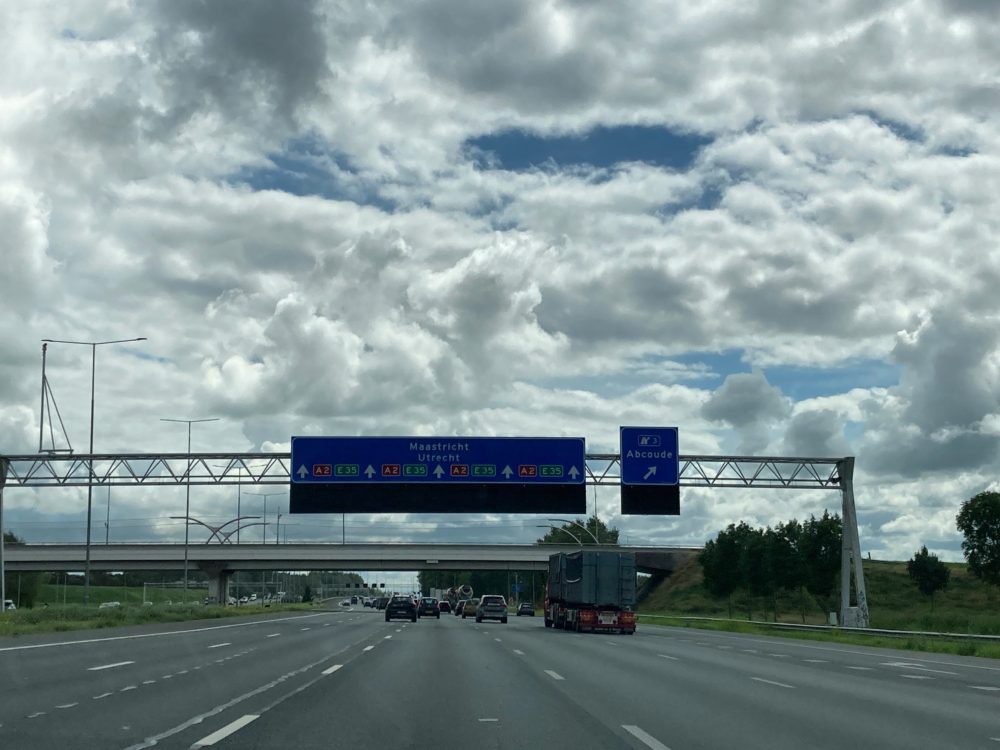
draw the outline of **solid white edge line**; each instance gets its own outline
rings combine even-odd
[[[213,745],[237,731],[257,719],[260,715],[244,715],[222,728],[205,737],[194,744],[191,748],[199,748]]]
[[[647,733],[636,725],[622,725],[622,728],[652,750],[670,750],[668,747]]]
[[[552,678],[556,680],[564,680],[565,678],[560,675],[552,670],[544,670],[546,674],[547,674]]]
[[[750,677],[751,680],[772,685],[777,686],[784,688],[790,689],[794,689],[794,686],[788,684],[757,677]]]
[[[133,661],[124,661],[120,662],[108,664],[87,668],[87,671],[99,671],[128,665],[136,663]]]
[[[341,669],[343,665],[339,664],[335,664],[325,670],[321,671],[323,675],[328,675],[333,673]]]
[[[970,685],[969,688],[978,690],[987,691],[1000,691],[1000,687],[992,686],[980,686]]]

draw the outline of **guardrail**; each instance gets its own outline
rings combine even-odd
[[[1000,642],[1000,635],[952,633],[929,631],[917,631],[871,628],[845,628],[837,626],[801,624],[791,623],[778,623],[766,621],[742,620],[723,618],[688,616],[654,615],[638,613],[639,618],[646,618],[714,622],[751,624],[781,630],[825,632],[855,633],[899,638],[916,637],[957,640],[975,640]]]

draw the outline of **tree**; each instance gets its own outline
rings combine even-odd
[[[907,569],[909,576],[923,594],[930,597],[931,605],[931,610],[933,613],[934,601],[933,596],[936,591],[947,587],[950,577],[950,570],[940,561],[938,557],[929,553],[925,545],[907,562]]]
[[[619,529],[608,526],[596,516],[591,516],[585,520],[580,518],[574,519],[575,523],[564,523],[561,527],[553,528],[538,540],[538,544],[574,544],[578,541],[585,545],[595,545],[595,537],[602,544],[618,544],[619,536]]]
[[[812,516],[802,525],[801,552],[805,568],[805,585],[808,592],[815,597],[825,613],[831,610],[834,604],[833,595],[837,587],[837,576],[841,563],[842,522],[838,514],[831,515],[825,510],[820,520]]]
[[[699,556],[703,571],[705,585],[711,595],[718,597],[727,597],[729,617],[732,618],[732,595],[739,585],[738,565],[739,561],[739,548],[735,533],[735,526],[731,523],[728,528],[719,532],[716,539],[708,541]]]
[[[302,598],[302,603],[307,603],[312,602],[313,598],[311,587],[307,584],[304,588]]]
[[[985,491],[978,494],[963,503],[956,519],[957,528],[966,536],[961,546],[969,567],[976,576],[985,582],[995,585],[1000,585],[1000,492]]]
[[[17,573],[7,572],[4,577],[6,597],[15,601],[19,608],[29,608],[33,607],[41,592],[41,587],[44,581],[45,574],[37,572],[25,573]],[[4,543],[8,545],[24,545],[26,541],[10,531],[5,531],[3,535]]]
[[[802,549],[802,526],[795,518],[786,523],[779,523],[773,531],[770,550],[770,562],[777,587],[798,593],[800,616],[805,624],[803,589],[806,585],[807,571]],[[777,611],[774,618],[777,619]]]

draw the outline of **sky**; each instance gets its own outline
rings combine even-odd
[[[856,495],[862,550],[876,559],[908,559],[922,544],[946,560],[962,559],[954,517],[965,498],[998,485],[1000,429],[1000,126],[1000,4],[989,0],[790,0],[598,3],[549,0],[375,3],[160,0],[12,1],[0,7],[0,453],[32,453],[38,449],[41,340],[148,339],[97,351],[94,439],[96,452],[184,451],[186,428],[160,419],[219,418],[193,427],[193,451],[286,451],[292,435],[583,436],[592,452],[616,451],[619,425],[676,425],[682,454],[857,456]],[[684,489],[680,517],[620,516],[618,492],[609,486],[589,501],[631,543],[698,545],[732,521],[766,524],[839,510],[838,493]],[[544,532],[536,515],[352,515],[346,518],[347,541],[532,541]],[[83,540],[85,490],[6,491],[4,525],[31,542]],[[183,488],[114,490],[109,535],[112,541],[179,541]],[[87,452],[91,351],[52,343],[46,370],[75,452]],[[236,515],[234,488],[194,488],[191,514],[220,523]],[[340,516],[284,516],[288,540],[340,539]],[[104,539],[105,492],[95,495],[95,538]],[[287,510],[287,496],[268,497],[270,515]]]

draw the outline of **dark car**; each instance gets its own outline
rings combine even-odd
[[[424,616],[433,616],[439,619],[440,615],[439,603],[437,599],[432,597],[421,597],[417,603],[417,615],[421,617]]]
[[[454,612],[455,616],[458,616],[462,614],[466,600],[459,600],[456,605]]]
[[[417,611],[413,598],[406,596],[394,596],[388,602],[385,608],[385,621],[388,622],[392,619],[408,619],[412,622],[417,622]]]
[[[389,597],[379,597],[375,605],[378,610],[384,610],[389,602]]]
[[[532,604],[528,602],[522,602],[518,607],[516,613],[518,617],[523,615],[530,616],[534,616],[535,614],[534,608]]]
[[[451,607],[450,603],[446,600],[439,601],[439,612],[446,613],[451,613]]]

